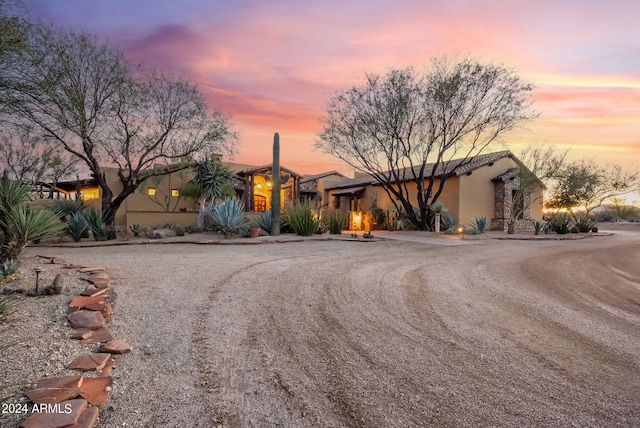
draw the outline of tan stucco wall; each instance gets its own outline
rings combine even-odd
[[[544,191],[545,190],[541,189],[537,191],[532,193],[530,209],[530,217],[535,220],[541,221],[543,216],[543,207],[544,203],[543,198]]]
[[[368,185],[358,202],[358,210],[365,212],[370,208],[375,199],[377,206],[385,211],[394,212],[396,209],[386,191],[380,186]],[[445,181],[445,183],[443,191],[437,200],[443,202],[446,206],[448,210],[447,214],[451,214],[458,220],[459,200],[459,190],[460,182],[459,177],[451,177]],[[417,187],[415,183],[409,182],[407,188],[409,195],[409,199],[414,206],[418,207],[417,198]],[[335,198],[331,195],[340,189],[326,191],[330,209],[334,207],[333,202]],[[341,199],[341,209],[349,210],[348,202],[350,197],[343,196]],[[433,189],[434,194],[440,184],[440,180],[435,180]]]
[[[130,226],[134,224],[138,224],[145,227],[161,226],[167,224],[179,224],[185,226],[194,226],[196,223],[198,212],[133,212],[129,212],[125,213],[126,219],[126,225]],[[118,225],[125,224],[123,223],[118,223]]]
[[[471,175],[464,175],[460,177],[460,208],[458,220],[460,224],[467,225],[475,221],[476,217],[486,217],[489,223],[494,216],[495,210],[495,184],[490,180],[507,170],[519,166],[510,158],[503,158],[496,161],[491,166],[486,165],[474,170]]]

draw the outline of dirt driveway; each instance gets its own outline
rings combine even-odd
[[[241,246],[169,245],[111,247],[86,249],[46,249],[74,262],[107,266],[117,293],[114,306],[117,317],[111,330],[136,348],[114,372],[115,390],[101,415],[100,426],[231,426],[325,427],[494,426],[640,426],[640,233],[573,241],[482,241],[476,245],[447,247],[408,242],[305,242]]]

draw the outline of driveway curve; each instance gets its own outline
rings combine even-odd
[[[83,249],[55,249],[55,253],[73,262],[107,266],[116,292],[114,334],[128,340],[136,349],[120,361],[108,407],[101,414],[101,426],[279,426],[284,427],[435,426],[640,426],[640,235],[633,234],[571,241],[479,241],[476,245],[445,247],[415,242],[380,241],[376,242],[321,241],[241,246],[177,245],[130,246]]]

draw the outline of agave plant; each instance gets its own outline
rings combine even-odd
[[[64,233],[72,238],[75,242],[79,242],[81,238],[86,237],[88,232],[90,228],[89,224],[81,212],[76,213],[72,214],[66,223]]]
[[[244,203],[239,199],[235,197],[226,197],[223,202],[216,202],[211,209],[206,211],[207,215],[211,220],[222,232],[226,238],[231,238],[235,230],[247,223],[246,213],[244,211]]]
[[[105,219],[102,210],[93,208],[85,213],[85,218],[89,226],[96,241],[104,241],[108,240],[109,235],[109,231],[106,225]]]
[[[475,222],[471,223],[472,230],[473,229],[477,230],[481,233],[484,233],[487,223],[487,218],[483,216],[484,217],[477,218],[479,217],[476,217]]]
[[[261,213],[260,214],[255,220],[256,224],[262,229],[269,233],[271,233],[271,212],[272,211],[268,210]]]

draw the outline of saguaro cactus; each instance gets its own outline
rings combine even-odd
[[[279,133],[274,133],[272,174],[265,174],[265,179],[272,182],[271,190],[272,194],[271,201],[271,236],[278,236],[280,233],[280,221],[281,215],[280,211],[281,207],[281,184],[288,182],[291,174],[280,174],[280,167],[279,156],[280,152],[279,141]]]

